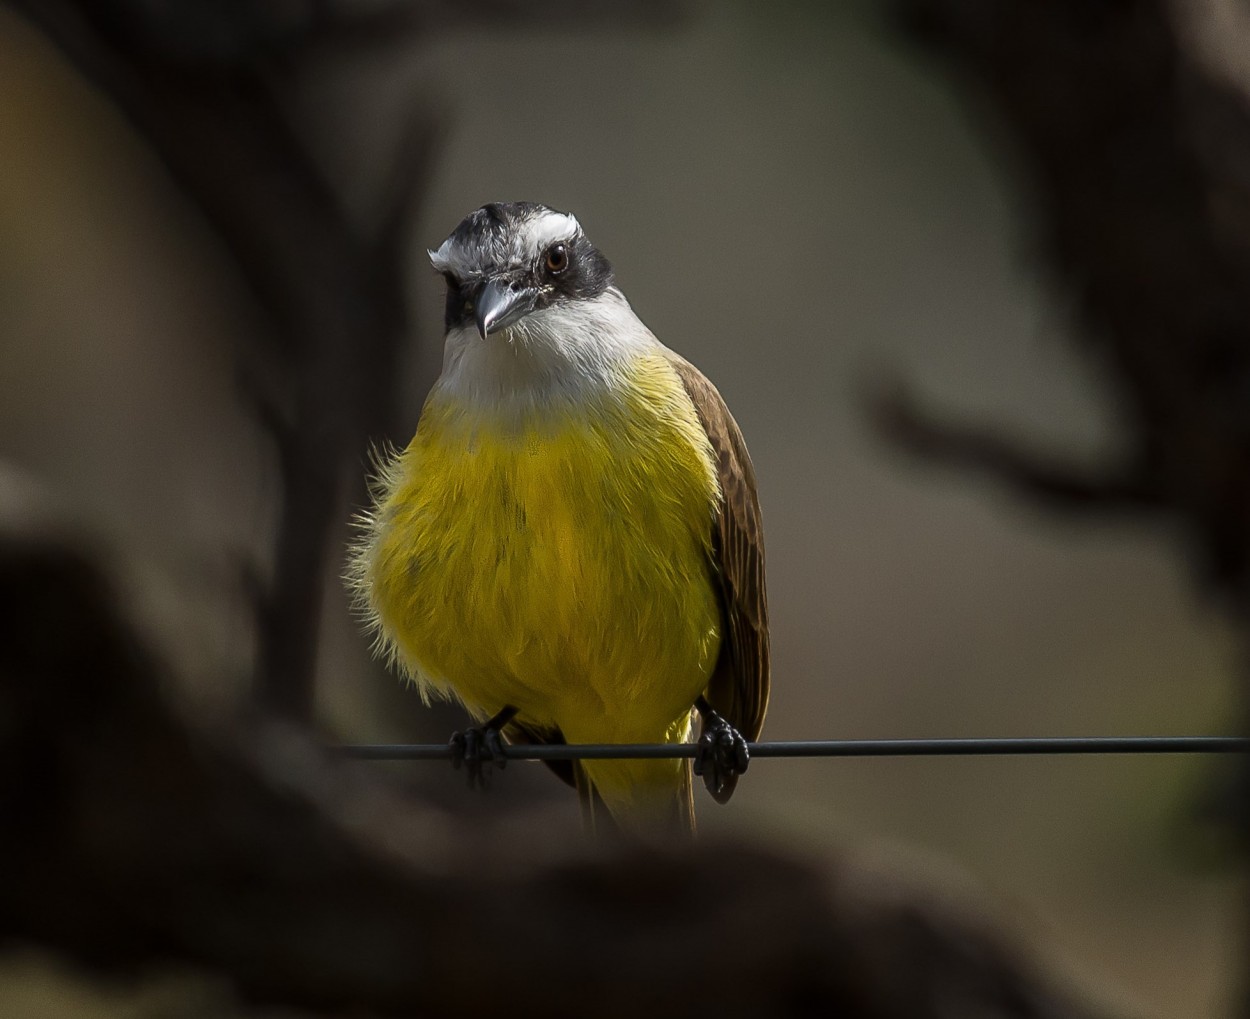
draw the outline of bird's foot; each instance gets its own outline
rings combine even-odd
[[[455,769],[465,768],[470,788],[487,788],[490,771],[486,767],[489,763],[496,769],[502,769],[507,765],[501,729],[517,714],[518,709],[508,706],[480,726],[470,727],[453,733],[449,741],[453,765]]]
[[[750,757],[747,742],[738,730],[716,712],[701,696],[695,704],[702,717],[702,730],[696,745],[696,754],[693,760],[693,773],[703,778],[706,787],[715,800],[722,803],[728,801],[736,786],[738,777],[748,769]]]

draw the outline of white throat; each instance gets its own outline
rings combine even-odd
[[[637,317],[620,291],[612,286],[596,298],[559,303],[529,314],[509,328],[483,339],[472,325],[452,329],[446,336],[443,369],[432,394],[484,415],[513,418],[526,412],[581,403],[608,395],[620,388],[630,362],[639,355],[662,348],[658,341]]]

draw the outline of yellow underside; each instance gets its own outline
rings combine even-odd
[[[677,742],[687,737],[692,702],[705,688],[720,647],[720,617],[709,564],[711,529],[718,489],[711,448],[676,374],[661,355],[647,355],[634,361],[618,392],[578,404],[541,407],[506,426],[473,416],[436,391],[428,402],[412,442],[385,471],[384,489],[359,570],[385,642],[424,691],[454,695],[481,717],[513,704],[524,721],[560,728],[569,742]],[[587,772],[614,814],[628,814],[679,788],[684,762],[588,762]]]

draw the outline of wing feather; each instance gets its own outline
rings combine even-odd
[[[714,385],[691,364],[670,351],[669,358],[691,400],[715,454],[722,497],[713,526],[713,572],[719,583],[724,629],[721,652],[706,695],[712,707],[739,730],[748,741],[759,739],[769,700],[770,662],[763,531],[754,469],[740,429]]]

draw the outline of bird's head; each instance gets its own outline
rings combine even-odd
[[[613,270],[604,256],[588,241],[574,216],[534,203],[490,203],[467,216],[437,250],[428,252],[434,268],[444,276],[447,284],[445,323],[447,332],[474,323],[482,338],[510,327],[530,315],[562,304],[597,299],[613,282]]]

